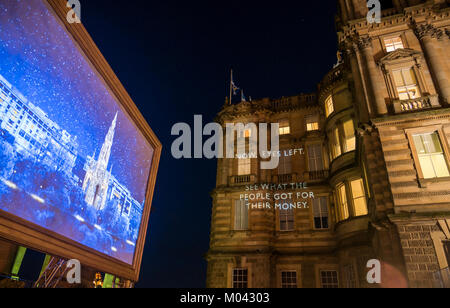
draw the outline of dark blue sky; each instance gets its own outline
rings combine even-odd
[[[208,250],[211,212],[211,199],[209,194],[215,186],[216,162],[207,160],[174,160],[169,151],[174,138],[170,134],[172,126],[178,122],[192,123],[194,114],[203,114],[205,122],[212,121],[224,103],[224,98],[228,94],[230,68],[234,69],[236,83],[245,90],[246,95],[254,98],[287,96],[315,90],[318,83],[336,61],[336,36],[334,22],[337,1],[236,1],[142,1],[81,0],[83,23],[123,84],[163,144],[164,148],[156,188],[146,245],[144,252],[141,277],[138,287],[204,287],[206,279],[206,263],[203,257]]]
[[[174,160],[170,153],[171,144],[174,139],[170,134],[172,125],[177,122],[193,123],[193,114],[204,114],[204,122],[211,121],[223,105],[224,99],[228,92],[230,67],[234,67],[236,83],[245,90],[246,95],[254,98],[287,96],[315,90],[318,83],[336,61],[336,34],[334,24],[336,1],[280,1],[272,2],[250,1],[141,1],[113,2],[104,0],[82,1],[82,15],[83,23],[118,76],[164,145],[151,217],[147,243],[145,250],[139,287],[204,287],[206,278],[206,263],[203,257],[208,250],[211,212],[211,199],[209,194],[215,185],[216,162],[205,160]]]

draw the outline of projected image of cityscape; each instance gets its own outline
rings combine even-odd
[[[149,174],[152,161],[153,150],[122,109],[54,16],[40,0],[7,0],[0,3],[0,209],[115,258],[128,264],[132,264],[141,223]]]

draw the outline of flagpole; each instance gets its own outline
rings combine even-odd
[[[232,94],[233,88],[232,90],[233,84],[233,71],[231,68],[230,84],[230,96],[229,105],[232,105]]]

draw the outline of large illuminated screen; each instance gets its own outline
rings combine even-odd
[[[41,0],[0,0],[0,211],[8,213],[128,264],[132,264],[139,234],[153,153],[153,149],[125,112],[58,19]]]

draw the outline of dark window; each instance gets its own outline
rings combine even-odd
[[[320,274],[320,279],[322,288],[339,288],[338,276],[338,272],[336,271],[321,271]]]
[[[284,288],[297,288],[297,272],[295,271],[283,271],[281,274],[281,287]]]
[[[244,289],[248,288],[248,269],[234,269],[233,272],[233,288],[238,289]]]
[[[329,218],[328,209],[328,198],[326,197],[320,197],[313,200],[314,223],[315,230],[316,229],[328,229],[329,227],[329,221],[328,216]]]

